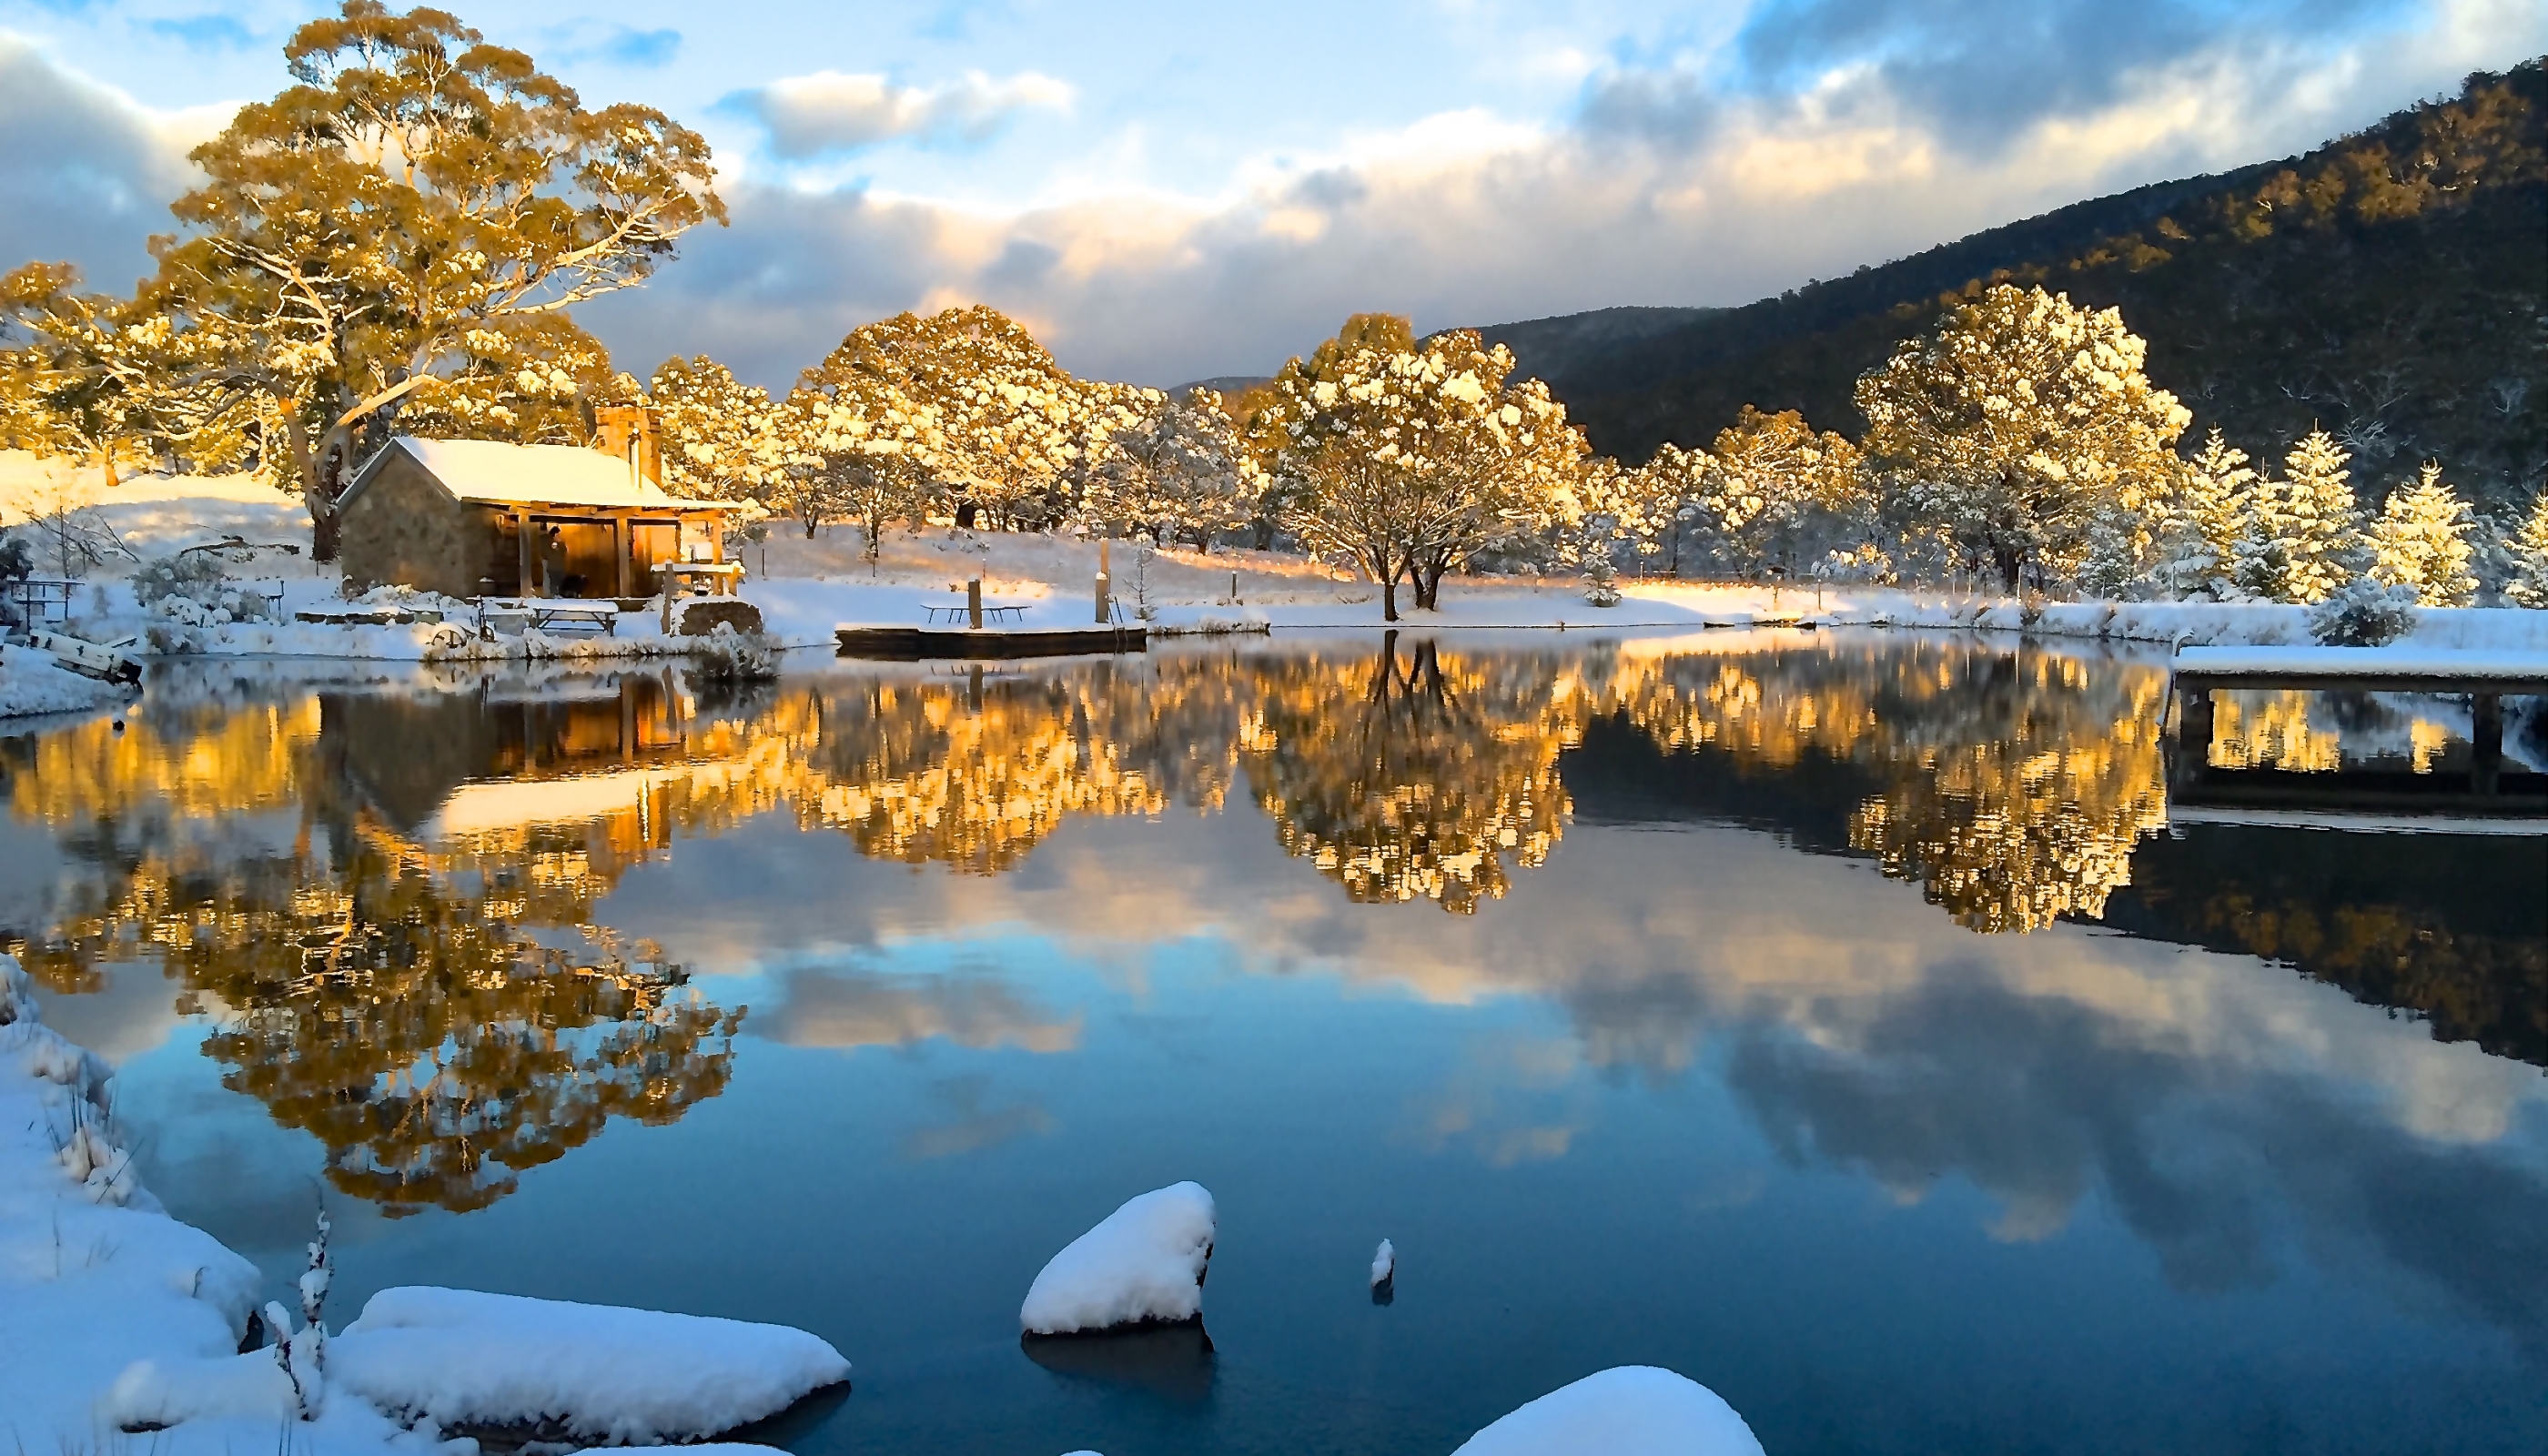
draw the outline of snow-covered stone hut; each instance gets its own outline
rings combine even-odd
[[[342,570],[357,591],[392,583],[455,595],[642,598],[661,590],[657,565],[689,559],[723,563],[723,517],[736,502],[673,498],[650,475],[647,449],[629,447],[621,434],[622,455],[577,446],[395,437],[363,465],[339,502]]]

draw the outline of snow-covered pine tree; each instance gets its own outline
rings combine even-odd
[[[2504,588],[2506,595],[2521,606],[2536,609],[2548,609],[2548,491],[2544,491],[2535,500],[2523,524],[2509,541],[2509,552],[2515,569]]]
[[[2219,426],[2213,427],[2202,449],[2188,463],[2157,531],[2157,556],[2149,576],[2160,594],[2171,599],[2238,600],[2247,596],[2236,582],[2236,550],[2244,514],[2255,504],[2251,500],[2258,478],[2245,452],[2228,445]]]
[[[2091,598],[2123,599],[2143,580],[2142,558],[2150,537],[2143,517],[2118,504],[2108,504],[2093,514],[2086,532],[2084,554],[2074,580],[2082,594]]]
[[[2335,593],[2368,563],[2346,467],[2350,455],[2322,430],[2314,430],[2287,455],[2284,478],[2260,480],[2251,495],[2253,503],[2234,549],[2239,587],[2252,594],[2284,602],[2314,604]]]
[[[2469,537],[2475,521],[2471,508],[2442,478],[2438,463],[2426,462],[2416,482],[2394,491],[2369,531],[2375,555],[2374,572],[2383,582],[2414,589],[2418,604],[2425,606],[2465,606],[2474,596],[2480,585],[2470,569],[2472,550]]]

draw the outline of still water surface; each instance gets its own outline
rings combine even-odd
[[[50,992],[46,1018],[115,1060],[149,1183],[172,1208],[288,1279],[322,1187],[338,1225],[337,1319],[379,1287],[417,1281],[784,1321],[823,1333],[856,1363],[856,1391],[765,1432],[797,1452],[1446,1452],[1498,1413],[1603,1365],[1668,1364],[1726,1395],[1774,1453],[2548,1450],[2548,841],[2168,823],[2159,665],[1948,637],[1721,634],[1551,648],[1551,639],[1349,639],[992,672],[822,663],[738,698],[658,672],[311,679],[257,666],[166,678],[124,730],[90,721],[1,743],[0,929]],[[1223,1219],[1200,1340],[1022,1351],[1016,1307],[1043,1260],[1129,1195],[1185,1177],[1214,1190]],[[2437,772],[2465,753],[2445,706],[2321,705],[2264,694],[2225,712],[2215,762],[2305,770],[2367,754]],[[1364,1266],[1383,1235],[1401,1250],[1395,1303],[1371,1303]]]

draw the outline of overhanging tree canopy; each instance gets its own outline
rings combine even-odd
[[[410,406],[534,367],[545,380],[572,306],[644,282],[691,227],[724,219],[703,137],[648,107],[621,104],[589,111],[572,89],[438,9],[394,13],[375,0],[347,0],[340,15],[303,25],[284,50],[294,85],[270,101],[245,106],[222,135],[190,154],[208,180],[173,205],[183,232],[157,241],[156,303],[218,346],[197,383],[241,402],[260,396],[275,408],[266,458],[309,500],[320,558],[333,555],[335,500],[365,434],[385,434]]]

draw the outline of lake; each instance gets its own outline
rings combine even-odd
[[[752,690],[688,683],[680,672],[204,663],[162,673],[139,710],[0,741],[0,930],[46,990],[46,1020],[112,1059],[148,1187],[284,1282],[323,1196],[336,1222],[335,1321],[383,1286],[422,1282],[780,1321],[820,1332],[855,1362],[855,1387],[758,1432],[797,1453],[1446,1453],[1499,1413],[1605,1365],[1666,1364],[1723,1394],[1774,1452],[2505,1452],[2548,1447],[2548,837],[2363,832],[2269,816],[2170,814],[2163,659],[1939,634],[1714,632],[1672,637],[1371,634],[985,670],[808,659]],[[1017,1308],[1042,1263],[1127,1197],[1191,1177],[1220,1202],[1203,1335],[1022,1349]],[[2451,704],[2254,693],[2224,710],[2213,761],[2285,775],[2351,762],[2445,774],[2469,749]],[[1371,1299],[1366,1265],[1384,1235],[1401,1257],[1393,1303]]]

